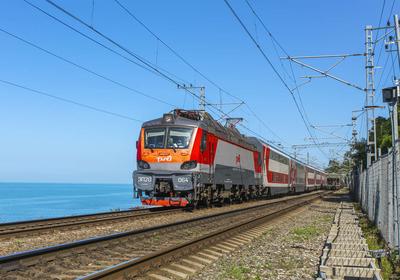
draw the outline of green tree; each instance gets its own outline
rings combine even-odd
[[[339,161],[333,159],[329,161],[328,166],[325,170],[326,172],[331,173],[339,173],[340,169],[341,169],[341,165]]]
[[[353,144],[350,150],[351,151],[346,152],[344,156],[344,161],[351,162],[355,165],[359,167],[362,163],[362,168],[365,169],[366,167],[366,143],[367,143],[365,139],[361,139],[363,140],[357,142]]]
[[[375,119],[376,127],[376,135],[377,147],[381,149],[381,153],[384,154],[388,153],[388,148],[391,147],[391,118],[378,117]],[[372,131],[369,136],[372,141],[373,137]]]

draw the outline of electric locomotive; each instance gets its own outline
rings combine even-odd
[[[209,205],[216,202],[233,201],[240,201],[258,197],[264,197],[273,195],[307,191],[317,187],[315,178],[311,180],[312,175],[316,176],[317,170],[298,161],[255,137],[248,137],[240,133],[233,124],[228,123],[224,126],[214,119],[206,111],[176,109],[160,118],[146,122],[142,126],[137,144],[137,169],[133,174],[135,196],[140,197],[143,205],[174,206],[183,206],[202,204]],[[321,185],[324,172],[318,172]],[[312,170],[313,174],[307,173]]]

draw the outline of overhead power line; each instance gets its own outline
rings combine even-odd
[[[114,0],[114,2],[118,5],[133,19],[137,22],[144,28],[154,37],[160,42],[186,65],[216,87],[221,90],[223,90],[218,84],[213,81],[203,73],[186,59],[173,48],[169,45],[153,31],[142,21],[136,16],[125,6],[118,0]],[[234,97],[239,99],[238,97],[234,96]]]
[[[96,44],[105,49],[122,58],[151,73],[158,75],[158,73],[147,67],[130,58],[129,57],[118,52],[97,40],[80,31],[74,27],[58,18],[56,16],[52,15],[36,5],[27,0],[23,0],[24,2],[33,8],[47,16],[62,25],[83,37],[88,40]],[[181,78],[175,75],[160,67],[157,68],[161,70],[180,80],[180,81],[188,83],[188,82]]]
[[[106,110],[90,105],[62,97],[58,96],[42,91],[38,90],[19,84],[1,79],[0,78],[0,82],[14,87],[17,88],[23,89],[30,93],[40,95],[57,100],[63,102],[94,111],[109,115],[120,118],[128,120],[137,122],[142,123],[143,121],[135,118],[129,117],[129,116],[118,113],[113,112]]]
[[[258,43],[245,25],[236,12],[227,0],[223,0],[228,7],[234,16],[240,24],[244,30],[251,40],[255,45],[274,72],[278,77],[281,82],[284,86],[289,92],[294,102],[303,122],[311,138],[313,136],[305,118],[295,97],[293,92],[285,81],[272,63],[271,61]],[[317,145],[316,141],[315,144]]]
[[[147,61],[136,54],[127,48],[123,46],[114,40],[93,27],[78,17],[74,15],[52,1],[48,0],[46,1],[56,8],[70,17],[83,25],[105,39],[125,52],[129,54],[149,68],[177,86],[181,86],[182,85],[175,80],[159,70]],[[219,108],[213,105],[210,102],[206,101],[206,105],[207,105],[215,109],[209,111],[219,111],[221,119],[230,116]],[[195,98],[200,99],[195,93],[184,87],[183,88]],[[219,88],[226,93],[228,93],[221,88]],[[239,100],[243,102],[240,98]],[[235,95],[230,95],[233,96]]]
[[[162,68],[156,68],[143,58],[142,58],[117,42],[99,31],[71,13],[67,11],[58,5],[51,1],[47,0],[48,2],[59,10],[78,22],[82,24],[97,34],[105,39],[125,52],[132,56],[145,65],[138,64],[137,62],[130,60],[134,63],[141,66],[141,67],[162,77],[166,79],[171,82],[177,86],[181,86],[181,84],[171,77],[164,73],[158,70]],[[25,0],[23,1],[36,9],[41,12],[65,26],[81,35],[86,38],[114,52],[115,53],[120,54],[110,48],[81,32],[75,28],[67,24],[56,17],[48,13],[42,9],[28,1]],[[189,93],[194,97],[200,100],[200,97],[190,90],[183,87],[185,91]],[[216,107],[211,105],[213,107],[222,114],[220,116],[226,117],[226,115],[223,111]],[[208,105],[211,103],[207,102],[205,103]]]
[[[127,53],[132,56],[140,62],[144,64],[143,65],[116,51],[105,45],[97,40],[94,39],[56,17],[45,11],[39,7],[26,0],[24,2],[61,24],[75,32],[87,39],[103,47],[112,52],[154,74],[156,74],[165,78],[168,77],[168,80],[172,82],[176,85],[180,85],[181,84],[174,79],[167,76],[168,73],[172,76],[177,77],[177,76],[165,70],[158,67],[154,67],[151,63],[130,51],[110,38],[109,38],[97,30],[92,26],[65,10],[61,7],[51,1],[46,1],[48,2],[61,11],[65,13],[99,35]],[[224,112],[219,108],[215,106],[208,102],[206,104],[214,109],[209,108],[211,112],[218,115],[215,110],[219,112],[221,117],[229,117],[229,115]],[[220,87],[219,88],[220,90],[233,97],[243,102],[241,99],[228,92]],[[195,98],[199,99],[199,96],[192,92],[193,91],[185,90],[189,93]],[[261,123],[268,129],[276,136],[278,135],[272,131],[264,122]],[[252,109],[251,111],[253,115],[260,119]],[[162,69],[165,73],[158,71],[158,69]],[[182,81],[184,79],[178,78]]]
[[[182,87],[185,91],[189,93],[198,100],[202,101],[201,97],[200,97],[195,93],[174,79],[170,76],[164,73],[143,58],[139,56],[135,53],[129,49],[103,33],[97,29],[87,23],[83,20],[77,16],[68,11],[54,2],[50,0],[45,0],[57,9],[84,26],[94,32],[101,37],[130,55],[140,62],[160,75],[160,76],[174,84],[178,87]],[[213,107],[217,111],[221,113],[220,117],[224,118],[228,116],[225,112],[210,103],[211,102],[205,101],[206,105]]]
[[[229,96],[234,98],[244,104],[249,109],[251,113],[257,120],[261,122],[263,126],[277,138],[283,142],[286,142],[269,127],[255,112],[244,100],[237,96],[226,90],[221,86],[201,71],[191,63],[172,47],[168,44],[158,35],[152,30],[141,20],[130,10],[118,0],[113,1],[118,5],[133,19],[138,23],[145,29],[155,38],[160,42],[186,65],[222,92],[223,92]],[[230,111],[235,111],[236,107],[235,108]]]
[[[144,96],[148,98],[156,101],[173,107],[178,107],[173,104],[153,96],[138,90],[107,77],[92,70],[76,63],[66,58],[56,54],[55,53],[40,46],[8,31],[0,27],[0,31],[32,47],[41,51],[58,59],[71,65],[87,72],[100,78],[110,82],[134,93]]]
[[[245,0],[247,5],[253,14],[261,24],[266,32],[270,37],[274,47],[275,51],[276,51],[275,43],[279,47],[282,52],[288,57],[292,57],[289,54],[272,33],[258,14],[251,4],[249,0]],[[311,127],[312,127],[311,123],[309,119],[308,115],[303,103],[299,88],[303,85],[308,82],[298,85],[293,68],[291,59],[289,60],[290,70],[292,76],[291,80],[294,82],[295,88],[291,90],[292,92],[296,91],[300,102],[300,106],[303,112],[305,119],[306,123]],[[316,136],[314,136],[311,138],[315,144],[320,144]],[[283,70],[287,73],[286,69],[284,67],[278,54],[277,55]],[[324,151],[317,146],[319,150],[324,156],[328,157]],[[343,55],[346,56],[359,56],[364,54],[354,54],[352,55]],[[329,57],[328,55],[324,57]]]
[[[50,0],[46,0],[47,2],[60,11],[92,31],[110,43],[119,48],[133,57],[138,61],[155,72],[168,81],[169,81],[177,86],[182,86],[182,84],[178,82],[170,76],[160,70],[149,62],[118,42],[102,32],[89,24],[77,16],[73,14],[54,2]],[[189,90],[184,88],[188,92],[194,96],[198,98],[198,96],[193,92]]]
[[[275,45],[277,45],[286,56],[290,57],[289,53],[284,49],[282,45],[275,37],[255,10],[248,0],[245,0],[245,1],[247,5],[250,9],[253,14],[261,24],[264,29],[271,39],[272,42],[276,53],[279,60],[282,68],[286,73],[289,77],[291,76],[287,73],[286,69],[282,63],[278,53],[277,52]],[[303,103],[299,89],[300,86],[298,85],[297,80],[295,76],[291,61],[289,61],[290,65],[290,70],[292,78],[292,80],[294,83],[295,87],[300,103],[302,109],[306,120],[308,124],[310,126],[310,122],[306,111]],[[289,90],[292,92],[295,90]]]

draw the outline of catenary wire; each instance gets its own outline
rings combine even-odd
[[[246,102],[240,98],[224,89],[218,84],[202,72],[185,58],[177,51],[163,40],[130,10],[118,0],[114,0],[115,3],[120,6],[120,8],[124,10],[128,15],[138,23],[145,29],[155,38],[160,42],[186,65],[214,86],[221,92],[223,92],[229,96],[234,98],[242,103],[247,107],[248,107],[254,117],[262,123],[262,125],[278,139],[283,142],[287,142],[280,137],[257,115],[253,109],[251,109],[247,102]],[[232,112],[235,110],[231,110]]]
[[[69,16],[82,24],[102,37],[118,47],[144,64],[151,70],[154,70],[155,74],[160,74],[158,75],[164,78],[178,86],[182,86],[183,89],[194,97],[200,100],[200,97],[198,96],[192,91],[183,86],[175,80],[167,75],[168,74],[163,73],[158,69],[142,58],[103,34],[79,18],[75,16],[53,2],[48,0],[47,1],[55,7]],[[26,0],[23,1],[47,15],[55,20],[59,22],[88,39],[95,42],[100,43],[95,40],[64,22],[40,8]],[[226,113],[221,110],[214,108],[222,114],[220,116],[226,117]],[[206,101],[206,104],[210,104],[210,103]]]
[[[13,87],[23,89],[30,93],[40,95],[60,101],[70,104],[71,104],[87,109],[105,114],[124,119],[141,123],[144,121],[135,118],[129,117],[129,116],[118,113],[113,112],[99,108],[70,99],[58,96],[39,90],[34,89],[20,84],[5,80],[1,79],[0,80],[1,83],[6,84]]]
[[[78,17],[74,15],[52,1],[48,0],[46,1],[59,10],[80,23],[97,34],[126,52],[131,55],[144,64],[148,67],[156,72],[166,79],[178,86],[182,86],[179,83],[167,75],[161,72],[156,68],[140,57],[125,47],[115,41],[98,30],[88,24]],[[217,107],[206,101],[206,105],[210,106],[220,113],[220,118],[230,117],[225,112],[221,110]],[[185,87],[181,87],[186,91],[196,98],[199,99],[201,98]]]
[[[284,86],[289,92],[294,102],[303,122],[310,136],[313,140],[314,144],[318,145],[317,144],[306,121],[304,116],[296,99],[292,91],[282,77],[270,60],[261,47],[257,42],[253,36],[244,24],[243,22],[230,4],[227,0],[223,0],[228,7],[234,16],[238,21],[244,30],[251,40],[256,46],[264,58],[278,77],[281,82]],[[324,153],[321,153],[325,156],[328,156]]]
[[[42,9],[26,0],[24,0],[25,2],[34,8],[60,23],[63,25],[76,32],[82,36],[88,39],[101,46],[102,46],[116,54],[125,58],[139,66],[154,73],[155,72],[150,70],[156,70],[158,69],[153,69],[150,65],[150,69],[143,66],[121,54],[108,47],[78,30],[77,29],[62,21],[56,17],[48,13]],[[188,92],[194,97],[200,99],[197,95],[190,91],[186,89],[184,89]],[[223,117],[224,117],[228,116],[223,111],[216,108],[217,111],[221,112]],[[93,30],[93,27],[89,26],[87,25],[89,24],[84,24],[89,28]],[[220,89],[229,95],[230,95],[230,94],[223,89],[222,88]],[[51,0],[47,2],[51,3]],[[254,111],[251,113],[255,114]],[[232,95],[231,95],[232,97],[236,97]],[[266,126],[264,122],[263,124],[265,126]],[[55,5],[54,2],[53,5]]]
[[[0,31],[32,47],[41,51],[58,59],[76,67],[98,77],[119,86],[132,92],[146,97],[169,106],[176,107],[178,106],[153,96],[138,90],[107,77],[79,64],[59,55],[32,42],[25,39],[6,30],[0,27]]]
[[[33,8],[40,12],[64,26],[85,38],[94,43],[106,49],[111,52],[143,69],[147,71],[156,75],[160,75],[159,74],[150,68],[145,66],[130,58],[118,52],[97,40],[91,37],[80,31],[76,28],[65,22],[53,15],[52,15],[36,5],[27,0],[23,0],[24,2]],[[166,70],[159,67],[157,68],[169,74],[184,83],[188,83],[189,82],[171,73]]]

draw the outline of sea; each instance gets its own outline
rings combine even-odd
[[[113,211],[124,210],[140,206],[140,201],[133,198],[133,189],[131,184],[105,184],[51,183],[0,183],[0,223],[57,217]]]

